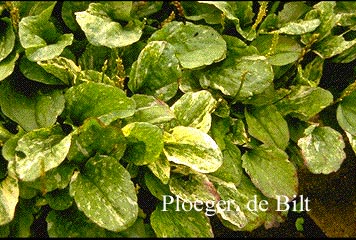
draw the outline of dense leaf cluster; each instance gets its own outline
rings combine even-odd
[[[210,237],[214,235],[209,217],[202,211],[178,211],[170,204],[168,211],[162,211],[163,196],[177,196],[182,201],[234,201],[235,211],[227,212],[217,206],[214,210],[222,224],[235,231],[251,231],[263,225],[268,229],[285,220],[286,213],[275,211],[277,196],[282,195],[292,200],[298,193],[298,169],[305,168],[316,174],[327,174],[337,171],[345,158],[344,147],[349,143],[356,152],[356,68],[340,87],[323,73],[326,63],[338,66],[354,64],[356,60],[356,3],[331,1],[309,2],[260,2],[186,1],[182,2],[136,1],[92,2],[0,2],[0,165],[0,236],[25,237],[32,236],[36,219],[46,219],[46,234],[51,237],[195,237]],[[246,205],[253,197],[270,202],[268,211],[250,211]],[[156,198],[153,210],[145,200]],[[152,198],[139,199],[141,191]]]

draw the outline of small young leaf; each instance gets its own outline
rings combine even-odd
[[[158,159],[163,149],[163,134],[162,130],[158,127],[149,123],[143,122],[133,122],[135,123],[130,123],[123,127],[122,131],[128,142],[127,149],[125,153],[124,158],[127,162],[132,162],[137,165],[146,165],[155,161]]]
[[[312,125],[304,130],[305,137],[298,139],[298,145],[301,149],[305,164],[310,171],[315,174],[328,174],[332,172],[336,172],[340,167],[343,161],[346,157],[344,150],[345,144],[341,134],[335,130],[329,127],[319,127]]]
[[[264,146],[260,146],[245,153],[242,157],[242,166],[251,178],[251,180],[255,185],[265,196],[276,199],[278,195],[283,195],[293,200],[293,195],[297,195],[298,181],[296,167],[288,160],[288,155],[283,151],[276,147]]]
[[[129,174],[125,168],[121,166],[115,158],[97,155],[87,161],[84,168],[81,172],[76,172],[73,176],[70,185],[70,195],[74,197],[75,202],[79,209],[85,213],[85,215],[101,227],[109,230],[118,232],[126,229],[134,223],[137,217],[138,209],[137,198],[134,185]]]
[[[73,198],[69,195],[69,189],[67,188],[59,190],[55,190],[46,194],[45,197],[50,207],[55,210],[63,210],[67,209],[71,206],[73,202]]]
[[[140,94],[136,94],[131,97],[136,103],[136,110],[133,116],[125,119],[126,121],[131,122],[147,122],[153,124],[157,124],[167,122],[171,120],[175,117],[174,114],[166,103],[155,98],[156,97],[145,95]]]
[[[217,102],[211,94],[211,93],[205,90],[195,92],[189,92],[185,94],[171,106],[171,109],[174,113],[178,122],[175,124],[178,125],[196,128],[206,133],[209,131],[211,124],[211,113],[215,110]]]
[[[84,124],[72,132],[72,143],[67,156],[68,160],[72,161],[78,164],[81,164],[96,154],[110,155],[118,159],[122,157],[126,148],[126,140],[121,130],[113,125],[105,126],[98,120],[94,118],[91,118],[84,121]]]
[[[178,126],[172,129],[172,133],[164,132],[164,152],[168,160],[174,162],[178,164],[182,164],[190,167],[198,172],[205,173],[214,172],[222,165],[223,159],[221,151],[213,139],[207,134],[197,129],[190,127]]]
[[[218,200],[220,198],[216,191],[214,186],[205,174],[197,173],[192,173],[188,175],[184,175],[176,173],[170,175],[169,188],[172,193],[184,201],[196,202],[197,201],[203,202],[214,201]]]
[[[151,215],[150,219],[152,227],[157,237],[162,238],[187,237],[189,238],[198,236],[201,237],[206,237],[210,238],[213,237],[213,232],[210,223],[209,218],[205,216],[203,212],[191,211],[175,211],[174,204],[167,206],[164,212],[163,204],[158,204],[156,209]]]

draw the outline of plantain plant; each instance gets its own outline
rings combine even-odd
[[[345,158],[344,146],[349,143],[356,152],[356,67],[342,79],[333,79],[324,74],[326,65],[352,66],[356,58],[356,3],[333,1],[303,2],[142,1],[86,2],[73,1],[55,2],[1,1],[0,6],[0,185],[0,237],[26,237],[42,235],[56,237],[214,237],[211,214],[206,214],[211,202],[231,201],[231,212],[217,204],[210,208],[222,225],[234,231],[252,231],[263,225],[268,229],[286,220],[287,211],[276,211],[279,196],[285,196],[291,203],[298,195],[298,171],[304,168],[315,174],[327,174],[338,171]],[[251,199],[268,202],[268,209],[251,210],[248,203]],[[194,210],[188,203],[199,203]],[[186,208],[177,211],[176,205]]]

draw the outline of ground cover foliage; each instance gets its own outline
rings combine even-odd
[[[180,201],[201,202],[234,200],[233,207],[240,211],[226,211],[218,205],[214,205],[214,212],[222,225],[234,231],[252,231],[261,226],[269,229],[286,220],[287,211],[277,211],[277,196],[286,196],[292,201],[298,194],[298,169],[305,168],[316,174],[327,174],[338,171],[346,156],[344,150],[346,143],[356,152],[356,82],[354,65],[356,57],[356,2],[329,1],[309,2],[265,2],[179,1],[41,2],[0,2],[0,168],[0,237],[29,237],[41,234],[56,237],[214,237],[211,219],[204,211],[176,211],[176,202],[164,210],[163,196],[173,196]],[[246,203],[255,197],[257,201],[266,200],[269,204],[268,210],[249,211]],[[346,71],[333,78],[333,73],[324,74],[326,65]]]

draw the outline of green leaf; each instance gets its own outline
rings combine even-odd
[[[289,64],[294,62],[298,60],[302,52],[302,48],[297,40],[289,36],[277,35],[277,39],[275,35],[259,35],[251,44],[251,46],[255,46],[259,50],[260,54],[265,55],[267,58],[269,63],[276,66],[281,66]]]
[[[19,56],[19,54],[15,52],[14,52],[9,55],[4,60],[0,62],[0,81],[4,80],[6,78],[12,74],[14,70],[15,66],[15,64]]]
[[[178,126],[173,128],[171,133],[164,132],[164,152],[168,160],[176,163],[185,165],[193,169],[198,172],[205,173],[214,172],[222,165],[223,159],[221,151],[213,139],[207,134],[197,129],[190,127]]]
[[[0,90],[0,105],[3,113],[11,119],[16,122],[27,131],[45,127],[51,127],[57,121],[57,117],[61,114],[64,108],[65,100],[61,90],[55,90],[42,93],[40,90],[29,89],[25,89],[21,92],[17,90],[19,87],[7,82],[2,84]],[[32,90],[36,91],[30,94],[28,94]]]
[[[90,3],[91,2],[81,1],[64,1],[62,7],[61,12],[61,16],[63,20],[67,27],[68,27],[74,32],[78,32],[80,29],[80,27],[75,18],[75,12],[83,11],[87,9]]]
[[[0,20],[0,24],[2,31],[1,35],[0,36],[0,62],[4,60],[12,51],[14,47],[15,43],[15,33],[14,33],[11,21],[9,18],[3,18],[1,19]]]
[[[142,23],[137,20],[129,21],[128,24],[123,27],[118,21],[117,17],[116,10],[120,11],[120,8],[116,9],[116,5],[125,5],[131,3],[122,3],[113,3],[115,4],[90,3],[89,8],[85,11],[75,13],[76,17],[76,20],[85,34],[88,40],[92,45],[97,46],[105,46],[110,48],[114,48],[127,46],[132,44],[138,41],[142,34]]]
[[[251,109],[245,109],[245,115],[249,134],[266,144],[266,145],[275,146],[283,150],[285,150],[288,145],[289,141],[289,134],[288,125],[286,121],[274,105],[268,105],[266,106],[258,107]]]
[[[283,9],[278,13],[278,17],[279,23],[283,24],[297,20],[303,16],[303,15],[311,9],[311,7],[310,7],[303,2],[294,1],[292,2],[285,2],[283,6]]]
[[[128,142],[127,149],[125,153],[124,158],[127,162],[132,162],[137,165],[146,165],[155,161],[158,159],[163,149],[163,134],[162,130],[158,127],[149,123],[143,122],[133,122],[135,123],[130,123],[123,127],[122,131]]]
[[[37,129],[25,134],[18,140],[18,144],[16,148],[16,158],[15,162],[16,172],[19,178],[24,181],[32,181],[39,177],[46,172],[60,165],[65,159],[70,147],[71,141],[71,135],[65,136],[59,125],[52,126],[54,127]]]
[[[152,41],[147,44],[138,57],[137,61],[132,65],[128,87],[134,92],[147,94],[166,101],[172,98],[176,93],[178,89],[178,80],[181,76],[181,72],[178,60],[175,55],[173,46],[164,41]]]
[[[347,132],[346,133],[346,134],[348,138],[350,144],[354,152],[356,153],[356,137]]]
[[[136,103],[136,110],[133,116],[125,119],[126,121],[131,122],[147,122],[153,124],[157,124],[167,122],[171,120],[175,117],[169,106],[164,102],[159,100],[152,96],[144,95],[140,94],[136,94],[131,97]]]
[[[69,189],[67,188],[59,190],[55,190],[46,194],[45,197],[50,207],[55,210],[65,210],[72,206],[73,200],[73,199],[69,194]]]
[[[166,211],[163,211],[163,205],[164,204],[160,203],[150,217],[150,221],[153,229],[157,237],[161,238],[188,237],[197,237],[195,236],[213,238],[213,232],[210,223],[209,218],[205,216],[203,212],[191,211],[175,211],[174,204],[167,206]]]
[[[294,199],[293,195],[297,195],[298,181],[296,167],[288,160],[288,155],[283,151],[276,147],[262,146],[253,149],[245,153],[242,157],[242,166],[251,178],[251,180],[255,185],[265,196],[276,199],[279,194],[287,197],[290,199]]]
[[[8,224],[6,225],[1,225],[0,228],[0,237],[3,238],[9,237],[10,233],[10,228]]]
[[[33,181],[26,182],[26,186],[31,187],[31,188],[41,190],[42,194],[58,189],[63,189],[67,187],[70,181],[74,171],[76,167],[74,164],[66,163],[68,162],[64,162],[57,167],[50,170],[42,175],[38,178]]]
[[[217,102],[211,94],[211,93],[205,90],[195,92],[189,92],[185,94],[171,106],[171,109],[174,113],[176,117],[177,121],[176,125],[191,127],[198,129],[206,133],[208,132],[211,126],[211,113],[216,109]]]
[[[158,199],[162,201],[164,195],[169,195],[171,194],[169,186],[167,183],[164,183],[152,173],[148,171],[146,171],[144,177],[145,183],[150,193]]]
[[[73,175],[70,185],[70,193],[74,198],[79,209],[84,212],[86,216],[100,226],[111,231],[121,231],[126,229],[134,223],[137,217],[138,211],[137,198],[134,186],[129,173],[118,162],[115,158],[98,155],[89,159],[81,173],[77,172]]]
[[[18,181],[17,179],[13,177],[8,175],[5,179],[0,182],[0,226],[8,223],[12,221],[14,217],[16,205],[17,205],[19,197],[19,192]]]
[[[318,40],[322,39],[330,34],[332,29],[337,23],[339,21],[340,15],[338,15],[334,14],[334,8],[337,2],[333,1],[321,1],[323,2],[319,2],[314,5],[312,10],[306,13],[304,20],[311,20],[318,19],[320,20],[320,24],[316,30],[310,33],[303,34],[301,39],[303,43],[307,44],[307,43],[311,42],[313,38],[313,34],[318,34]]]
[[[20,200],[16,208],[15,216],[12,222],[10,223],[11,237],[16,238],[27,238],[31,237],[32,231],[31,232],[31,227],[33,224],[35,219],[33,215],[33,208],[34,208],[33,204],[34,204],[31,200],[29,201],[24,200],[20,198]]]
[[[22,18],[19,24],[19,37],[21,45],[26,49],[26,54],[27,58],[31,61],[38,61],[51,59],[60,55],[63,51],[65,47],[71,45],[73,40],[73,34],[70,33],[61,35],[57,31],[54,25],[50,20],[51,15],[53,10],[56,3],[54,2],[47,8],[37,15],[29,16]]]
[[[31,16],[38,15],[45,10],[50,7],[56,2],[54,1],[14,1],[14,6],[18,8],[19,12],[19,15],[24,17],[27,16]]]
[[[219,90],[224,94],[230,96],[235,96],[239,99],[247,99],[257,94],[261,93],[273,83],[273,73],[272,66],[267,61],[265,57],[256,55],[237,58],[233,55],[228,55],[228,57],[220,64],[212,66],[205,70],[200,72],[199,79],[200,83],[203,88],[211,87],[211,88]]]
[[[87,82],[70,88],[65,92],[66,106],[66,111],[72,121],[78,125],[84,122],[84,120],[90,117],[98,117],[103,123],[107,125],[120,118],[125,118],[133,115],[135,111],[135,101],[127,97],[123,90],[115,87],[99,83]]]
[[[253,17],[254,17],[254,14],[252,10],[252,2],[243,1],[239,2],[217,1],[199,1],[200,3],[204,3],[213,5],[220,10],[225,17],[230,20],[234,22],[235,26],[237,32],[243,36],[246,40],[251,41],[256,37],[256,31],[252,28],[248,30],[242,28],[244,24],[247,24],[251,22]]]
[[[72,143],[67,156],[68,160],[72,161],[76,163],[81,164],[96,154],[110,155],[118,159],[122,157],[126,148],[126,140],[121,130],[114,126],[104,126],[100,120],[93,118],[91,118],[84,121],[84,124],[72,132]]]
[[[343,161],[347,157],[344,151],[345,145],[342,135],[338,132],[330,127],[319,127],[315,125],[311,125],[311,126],[304,130],[305,137],[298,139],[298,145],[301,149],[305,164],[310,171],[315,174],[328,174],[332,172],[336,172],[340,167]]]
[[[56,57],[54,58],[49,60],[43,61],[39,61],[38,64],[39,65],[47,72],[53,75],[59,79],[64,83],[68,85],[71,84],[75,83],[75,80],[80,71],[80,69],[72,60],[62,57]]]
[[[218,200],[220,195],[218,195],[214,186],[205,174],[197,173],[193,173],[186,175],[181,174],[177,173],[172,173],[170,179],[169,184],[169,188],[172,193],[184,201],[188,201],[193,202],[200,201],[205,202]]]
[[[241,180],[241,176],[243,171],[241,163],[241,153],[238,147],[237,147],[229,140],[225,140],[226,146],[226,148],[222,151],[223,155],[223,163],[221,167],[216,171],[215,172],[208,174],[214,176],[223,180],[223,181],[230,182],[234,183],[237,187],[239,185]]]
[[[170,177],[170,163],[167,159],[165,155],[162,152],[160,156],[156,161],[155,161],[147,165],[148,167],[155,176],[160,179],[162,183],[167,184],[168,184]]]
[[[24,55],[20,60],[19,65],[20,70],[23,75],[27,78],[31,80],[46,84],[53,85],[64,85],[65,83],[56,77],[51,74],[47,72],[40,66],[36,63],[28,60]]]
[[[333,102],[333,95],[329,91],[319,87],[312,87],[300,85],[301,86],[291,86],[291,93],[281,100],[275,104],[281,114],[285,116],[285,115],[289,114],[294,117],[298,118],[305,121],[314,116],[328,106]]]
[[[208,24],[220,24],[222,21],[221,11],[215,7],[211,5],[204,3],[189,1],[183,1],[181,3],[184,10],[184,15],[186,19],[193,21],[198,21],[204,19],[204,21]]]
[[[103,238],[107,237],[105,229],[100,227],[89,219],[81,212],[74,208],[67,209],[69,210],[61,211],[51,210],[48,214],[46,218],[48,235],[52,238],[65,238],[88,237],[94,238],[97,237],[103,237]]]
[[[336,36],[332,36],[325,38],[321,41],[316,44],[315,47],[315,51],[320,54],[323,58],[330,58],[335,56],[336,55],[340,54],[349,49],[356,46],[356,39],[354,39],[350,41],[346,41],[344,37],[342,35],[338,35]]]
[[[282,27],[278,30],[277,30],[279,33],[293,35],[301,35],[310,32],[314,31],[320,24],[321,23],[319,19],[314,19],[310,20],[300,20],[296,22],[289,22],[287,23]]]
[[[355,120],[356,114],[356,106],[355,108],[356,100],[356,91],[353,91],[350,95],[344,98],[339,105],[338,105],[336,114],[337,120],[342,129],[355,136],[356,134],[356,124]]]
[[[174,47],[176,53],[175,54],[183,68],[192,69],[212,64],[212,63],[221,61],[225,58],[226,52],[226,43],[219,33],[209,26],[202,25],[198,25],[188,22],[185,23],[174,21],[167,24],[161,29],[153,33],[148,41],[166,41]]]

